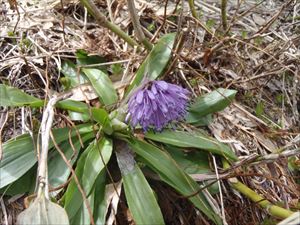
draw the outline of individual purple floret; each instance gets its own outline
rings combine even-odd
[[[173,121],[177,121],[181,119],[185,116],[189,98],[190,92],[182,87],[163,81],[150,81],[137,90],[130,98],[128,104],[128,113],[126,117],[126,122],[129,121],[131,126],[136,127],[139,123],[146,132],[150,127],[157,131],[160,131],[168,124]]]

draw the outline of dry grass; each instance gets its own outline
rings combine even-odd
[[[227,10],[228,30],[223,30],[220,14],[220,1],[194,1],[199,19],[193,18],[186,0],[184,6],[174,1],[150,1],[136,0],[136,4],[146,36],[154,42],[165,33],[179,31],[182,36],[182,45],[174,54],[172,66],[165,75],[165,79],[172,80],[190,88],[198,95],[218,87],[229,88],[238,90],[237,101],[224,111],[214,115],[214,122],[208,127],[211,134],[221,141],[229,144],[244,163],[238,165],[232,173],[254,190],[272,202],[280,202],[284,207],[297,208],[299,196],[299,181],[289,169],[287,158],[278,158],[252,165],[248,159],[255,155],[267,155],[282,150],[292,150],[300,147],[300,48],[300,4],[296,1],[228,1]],[[103,56],[108,62],[121,61],[127,77],[132,77],[145,56],[146,52],[138,53],[110,31],[98,25],[87,13],[77,0],[61,1],[57,0],[32,2],[28,0],[1,4],[0,15],[1,20],[0,45],[0,82],[19,88],[30,94],[44,99],[48,90],[61,91],[60,78],[61,63],[65,59],[75,59],[74,54],[77,49],[84,49],[90,53]],[[259,224],[268,218],[266,211],[261,209],[255,204],[230,188],[225,178],[221,182],[222,196],[216,194],[215,199],[225,210],[227,224]],[[169,224],[206,224],[192,208],[189,203],[166,188],[154,183],[155,189],[160,190],[158,195],[169,196],[166,200],[160,203]],[[33,112],[26,108],[21,110],[13,109],[1,109],[0,126],[2,130],[2,142],[28,129],[32,129],[29,122],[33,116],[39,118],[39,112]],[[134,33],[126,7],[126,1],[105,1],[97,1],[100,10],[107,14],[108,18],[130,34]],[[18,197],[12,202],[6,198],[1,207],[6,209],[11,224],[14,219]],[[118,224],[126,224],[122,219],[130,225],[132,220],[125,209],[118,217]],[[299,167],[299,154],[294,154],[294,160]],[[176,220],[170,220],[176,214]],[[219,173],[224,172],[219,167]],[[7,113],[8,119],[4,120]]]

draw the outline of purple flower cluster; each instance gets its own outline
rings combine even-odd
[[[146,132],[150,127],[157,131],[160,131],[168,124],[173,121],[177,121],[184,117],[186,113],[186,106],[187,108],[190,93],[189,91],[177,85],[172,84],[164,81],[150,81],[137,90],[130,98],[128,104],[128,113],[126,117],[126,122],[130,121],[130,125],[135,128],[139,123]]]

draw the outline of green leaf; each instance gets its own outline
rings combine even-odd
[[[67,189],[63,198],[64,200],[64,207],[66,210],[70,220],[75,216],[78,211],[82,206],[83,200],[80,192],[74,179],[73,177],[70,183],[67,188]],[[87,156],[90,151],[93,147],[95,143],[91,143],[82,154],[79,159],[76,166],[75,173],[80,183],[81,183],[83,171]]]
[[[170,33],[163,36],[152,49],[148,56],[147,57],[141,65],[136,73],[135,79],[133,81],[129,87],[128,86],[127,95],[134,88],[140,85],[141,82],[146,75],[147,73],[147,78],[150,80],[154,80],[160,76],[166,67],[170,60],[172,55],[172,50],[176,35],[175,33]]]
[[[105,62],[105,58],[98,55],[89,55],[87,54],[89,53],[82,49],[80,49],[76,51],[76,55],[77,59],[76,60],[78,65],[88,65],[104,63]],[[106,68],[103,66],[99,67],[99,66],[96,67],[102,70]]]
[[[96,143],[92,142],[80,157],[76,167],[75,172],[84,190],[87,195],[91,194],[94,191],[91,191],[98,177],[104,169],[110,158],[112,151],[112,144],[111,140],[103,137],[99,142]],[[81,210],[85,210],[86,207],[83,203],[82,195],[81,194],[74,179],[72,179],[68,187],[64,197],[65,201],[64,206],[67,212],[70,219],[75,218],[78,212],[85,213]]]
[[[75,87],[81,84],[89,82],[88,81],[88,80],[84,74],[77,69],[75,64],[69,60],[65,60],[62,65],[61,71],[66,78],[70,81],[70,85],[71,87]]]
[[[188,112],[185,118],[186,122],[192,124],[194,126],[207,126],[211,123],[213,119],[212,120],[212,116],[213,115],[209,114],[205,116],[201,116],[200,114],[200,116],[196,113]]]
[[[91,111],[93,118],[96,122],[98,122],[103,126],[103,130],[106,134],[111,135],[113,131],[110,119],[108,113],[103,109],[96,108],[92,108]]]
[[[199,175],[205,173],[205,174],[212,173],[210,166],[208,154],[207,152],[192,151],[186,152],[182,149],[173,146],[167,145],[166,149],[171,156],[182,169],[182,170],[188,174],[197,174]],[[216,182],[208,186],[208,190],[211,194],[215,194],[219,192],[218,184]],[[205,186],[212,182],[210,181],[208,182],[204,182]]]
[[[0,106],[12,106],[10,107],[19,106],[24,106],[39,107],[43,106],[44,102],[44,101],[27,94],[17,88],[12,87],[4,85],[5,84],[0,84]]]
[[[233,160],[237,160],[237,158],[233,151],[226,145],[210,137],[199,132],[191,133],[183,131],[178,131],[168,130],[166,129],[160,133],[148,132],[145,135],[146,138],[167,144],[170,144],[179,147],[191,147],[209,151],[209,152],[217,154],[229,159]]]
[[[63,109],[72,111],[77,112],[84,113],[88,114],[88,105],[82,102],[80,102],[72,100],[62,100],[64,101],[59,101],[56,105],[56,107]]]
[[[82,176],[82,182],[84,189],[85,190],[87,194],[89,194],[100,172],[104,169],[108,162],[111,156],[112,152],[112,142],[110,139],[103,137],[90,151],[88,155],[85,163],[84,170]]]
[[[64,209],[60,206],[50,201],[43,196],[36,198],[33,202],[29,207],[29,208],[24,211],[19,215],[17,220],[17,224],[21,225],[36,224],[51,225],[53,224],[68,225],[69,223],[68,217]]]
[[[101,102],[106,105],[110,105],[115,103],[118,99],[118,97],[115,89],[114,88],[112,83],[107,74],[106,74],[100,70],[96,69],[94,69],[82,68],[83,71],[87,76],[91,82],[96,92],[100,98]]]
[[[180,167],[188,174],[199,174],[204,173],[211,172],[211,169],[209,163],[209,158],[207,153],[205,152],[192,151],[190,152],[184,152],[183,150],[173,146],[167,146],[166,149],[168,152]]]
[[[82,225],[90,224],[90,218],[88,210],[85,204],[81,204],[79,209],[74,217],[70,219],[71,224],[75,224]],[[88,203],[89,201],[91,211],[93,211],[94,201],[94,193],[93,191],[89,197],[87,197]]]
[[[3,144],[3,158],[0,162],[0,188],[1,188],[15,181],[28,171],[35,164],[37,160],[35,155],[34,146],[31,137],[27,134],[16,137],[16,139],[12,139]]]
[[[106,215],[107,211],[106,208],[107,203],[105,197],[104,199],[105,193],[105,192],[106,171],[102,170],[98,176],[96,180],[90,195],[89,195],[87,199],[90,205],[91,211],[92,211],[95,224],[105,224]],[[90,218],[86,205],[83,203],[79,209],[76,214],[71,220],[71,224],[90,224]]]
[[[132,152],[128,148],[126,142],[125,145],[120,149],[116,153],[118,164],[122,175],[125,194],[130,211],[136,224],[164,224],[163,217],[153,191],[148,183],[139,167],[135,163],[134,157]]]
[[[106,178],[106,171],[102,170],[101,174],[98,177],[95,183],[93,191],[94,193],[94,210],[93,214],[94,216],[95,224],[105,224],[107,211],[108,206],[106,205],[108,204],[105,198]]]
[[[131,147],[138,155],[142,157],[145,163],[153,169],[160,175],[161,179],[167,183],[175,189],[184,196],[188,196],[193,195],[188,199],[200,210],[209,218],[217,224],[222,224],[221,219],[218,214],[214,212],[210,205],[205,196],[201,191],[199,194],[194,195],[201,188],[198,184],[185,173],[184,173],[172,158],[167,153],[162,151],[156,147],[150,144],[140,140],[136,139],[131,139],[127,141]]]
[[[32,139],[29,134],[24,134],[10,140],[4,143],[2,147],[3,149],[3,158],[0,162],[0,188],[1,188],[17,180],[29,170],[35,164],[37,160],[35,151]],[[62,128],[58,129],[54,129],[53,134],[57,143],[58,144],[65,140],[69,138],[69,128]],[[90,125],[85,125],[78,126],[78,130],[79,134],[83,134],[87,132],[91,132],[92,130]],[[72,128],[72,132],[70,132],[71,137],[77,135],[76,131]],[[49,149],[53,147],[52,140],[49,145]]]
[[[29,195],[33,193],[34,193],[36,181],[36,176],[37,168],[38,167],[34,166],[31,168],[23,175],[18,179],[12,183],[0,189],[0,193],[5,195],[12,196],[18,195],[20,194],[29,193]]]
[[[81,113],[70,111],[68,111],[69,118],[73,121],[81,121],[86,122],[90,120],[90,115],[89,117],[88,113]]]
[[[122,175],[125,194],[130,211],[132,213],[134,220],[137,224],[165,224],[163,218],[161,211],[154,195],[153,191],[144,176],[137,164],[132,171],[126,175]]]
[[[48,176],[49,184],[53,187],[57,187],[67,182],[69,176],[71,172],[68,167],[66,163],[62,158],[58,151],[54,151],[49,153],[48,168]],[[64,142],[59,145],[65,156],[71,165],[73,165],[77,159],[78,156],[81,148],[80,141],[78,137],[74,137],[73,139],[72,137],[72,147],[70,144],[69,140],[64,141]],[[93,132],[91,132],[81,136],[81,139],[83,143],[90,139],[94,137],[94,136]]]
[[[189,111],[196,114],[199,117],[207,115],[215,112],[220,111],[227,107],[232,101],[234,98],[237,91],[229,89],[226,89],[220,88],[218,89],[213,91],[209,93],[202,96],[198,97],[195,101],[190,107]]]

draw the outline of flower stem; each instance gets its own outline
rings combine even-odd
[[[288,217],[294,213],[294,212],[291,211],[278,206],[274,205],[263,197],[251,189],[241,182],[236,179],[238,178],[229,178],[228,180],[233,188],[243,194],[254,202],[261,206],[263,208],[267,210],[270,215],[280,218],[284,219]],[[223,160],[223,167],[226,169],[230,168],[230,167],[227,161]]]
[[[81,3],[86,7],[88,11],[97,21],[100,25],[107,28],[116,34],[130,45],[133,46],[131,47],[138,46],[139,47],[138,43],[123,31],[116,25],[107,20],[105,16],[99,11],[93,1],[94,0],[80,0]]]

